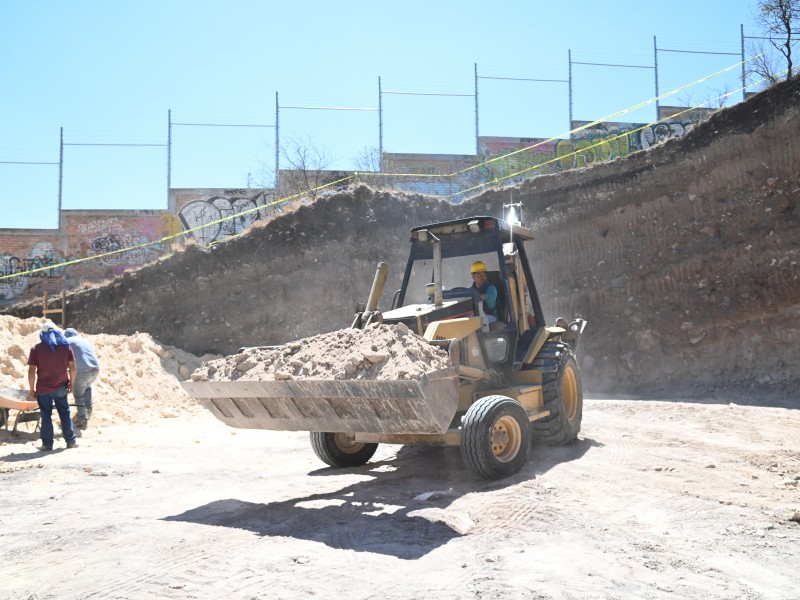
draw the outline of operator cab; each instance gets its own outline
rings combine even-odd
[[[417,227],[411,230],[411,248],[401,287],[395,294],[391,310],[382,314],[385,323],[403,322],[418,335],[422,335],[428,324],[437,321],[467,317],[481,317],[480,337],[492,363],[518,369],[528,345],[545,322],[525,249],[525,242],[534,239],[530,229],[494,217],[482,216],[444,222]],[[497,290],[497,321],[488,318],[477,290],[473,285],[470,268],[477,261],[481,261],[487,269],[487,279]]]

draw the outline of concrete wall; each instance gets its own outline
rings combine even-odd
[[[481,163],[483,157],[474,155],[428,154],[404,153],[383,153],[383,171],[387,174],[381,183],[387,188],[413,193],[445,198],[452,202],[460,202],[463,198],[462,190],[466,190],[487,181],[482,169],[473,168]]]

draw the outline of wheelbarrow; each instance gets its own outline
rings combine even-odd
[[[18,424],[28,422],[35,422],[36,424],[34,431],[38,430],[40,423],[40,415],[38,402],[30,400],[29,391],[20,389],[0,388],[0,426],[4,426],[7,431],[11,417],[12,411],[16,411],[12,432],[12,435],[18,435]]]

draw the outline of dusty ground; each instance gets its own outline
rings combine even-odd
[[[91,336],[109,375],[98,387],[95,426],[83,432],[78,449],[39,453],[36,434],[24,423],[19,437],[0,430],[0,593],[2,599],[24,600],[108,598],[215,598],[488,599],[610,598],[800,599],[800,415],[795,409],[720,402],[639,401],[632,399],[587,399],[582,431],[576,444],[560,448],[534,447],[528,467],[510,479],[490,483],[473,477],[462,463],[458,449],[382,446],[371,463],[359,469],[327,469],[312,453],[306,433],[231,430],[191,403],[179,386],[173,355],[147,337]],[[35,341],[35,322],[4,319],[0,352]],[[0,373],[0,384],[7,385],[21,365],[8,360]],[[130,379],[116,388],[109,383],[111,371],[126,372]],[[144,377],[129,377],[133,368],[141,369]]]

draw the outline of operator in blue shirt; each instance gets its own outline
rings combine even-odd
[[[498,292],[496,286],[488,281],[488,269],[485,263],[481,261],[475,261],[471,266],[470,271],[473,281],[472,287],[477,289],[480,295],[484,312],[487,318],[487,323],[493,323],[498,321]]]

